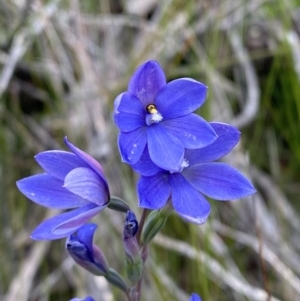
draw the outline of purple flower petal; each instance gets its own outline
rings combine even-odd
[[[201,298],[196,294],[194,293],[193,292],[189,301],[201,301]]]
[[[178,173],[173,173],[169,178],[172,189],[172,203],[175,210],[181,217],[190,222],[199,224],[203,224],[206,220],[210,213],[210,205],[208,201],[198,191],[192,187],[182,175]]]
[[[68,301],[95,301],[92,297],[88,296],[86,298],[82,299],[78,298],[74,298]]]
[[[140,66],[135,72],[131,78],[128,88],[128,92],[129,92],[135,95],[139,98],[145,108],[148,104],[154,104],[155,98],[158,92],[162,87],[166,85],[166,80],[165,75],[163,71],[158,62],[150,60]]]
[[[87,247],[83,243],[78,240],[76,235],[72,234],[71,235],[67,237],[66,244],[66,248],[69,254],[75,261],[77,263],[82,266],[82,263],[84,263],[84,268],[86,267],[85,263],[88,262],[92,262],[93,260],[92,256],[89,251]],[[78,229],[79,232],[80,228],[84,227],[84,225]]]
[[[221,123],[209,123],[213,128],[218,136],[216,140],[211,144],[205,147],[195,150],[186,150],[185,157],[189,163],[190,166],[200,163],[204,163],[213,161],[219,159],[229,153],[238,142],[240,137],[240,131],[234,127],[227,124]]]
[[[107,273],[108,269],[107,269],[102,265],[100,263],[96,263],[91,256],[91,255],[87,250],[85,246],[77,241],[78,242],[72,243],[74,244],[78,244],[78,246],[75,245],[73,251],[69,246],[68,252],[69,254],[73,259],[76,263],[91,273],[98,276],[103,276]],[[94,253],[96,253],[99,248],[97,248],[94,244]]]
[[[140,207],[154,210],[159,209],[166,205],[171,193],[171,188],[168,179],[168,173],[164,172],[163,173],[159,173],[151,177],[141,177],[138,182],[137,186],[139,201],[139,205]]]
[[[195,114],[188,114],[188,115],[177,118],[167,120],[162,122],[163,126],[173,135],[181,141],[185,148],[193,149],[207,146],[216,140],[217,136],[215,132],[208,122],[199,116]]]
[[[50,175],[46,174],[39,174],[37,175],[31,176],[18,181],[17,184],[18,189],[27,197],[34,202],[38,204],[49,208],[60,209],[64,209],[80,207],[87,204],[88,202],[79,196],[73,194],[63,187],[63,182],[60,180]]]
[[[87,248],[92,256],[93,257],[94,257],[93,252],[93,238],[95,231],[96,230],[98,226],[96,224],[92,223],[88,223],[80,227],[77,232],[76,236],[77,240],[84,244]]]
[[[154,164],[150,157],[148,149],[148,147],[146,146],[142,155],[137,163],[131,165],[131,168],[141,175],[144,176],[152,176],[163,170],[161,168]]]
[[[81,226],[97,214],[107,206],[98,206],[91,203],[89,204],[71,211],[60,214],[44,221],[31,233],[31,238],[35,240],[53,240],[62,238],[67,236],[73,233]]]
[[[88,201],[101,206],[109,202],[109,194],[105,183],[101,177],[92,170],[88,168],[78,167],[80,168],[73,169],[66,177],[64,183],[64,187],[71,192],[75,194]]]
[[[125,132],[129,132],[146,125],[145,119],[146,111],[139,99],[134,95],[130,93],[126,92],[118,96],[115,101],[114,117],[114,121],[121,131]]]
[[[184,147],[179,139],[172,135],[160,124],[153,124],[147,128],[148,146],[150,157],[155,164],[160,167],[166,170],[172,171],[172,172],[180,170],[183,159],[184,153]]]
[[[73,169],[79,167],[89,167],[86,163],[74,154],[70,152],[56,150],[52,151],[48,151],[42,152],[36,155],[35,159],[38,163],[46,172],[54,177],[63,181],[66,175]]]
[[[135,164],[140,158],[143,152],[147,142],[146,126],[141,128],[139,128],[134,131],[127,133],[120,133],[118,139],[119,150],[122,158],[122,161],[127,163],[130,164]]]
[[[82,160],[96,172],[103,180],[106,184],[108,192],[109,190],[108,185],[102,166],[92,157],[78,148],[68,141],[68,140],[66,136],[64,139],[65,144],[69,147],[70,150]]]
[[[198,164],[188,168],[183,171],[183,175],[191,185],[202,193],[208,196],[217,200],[230,200],[242,198],[257,192],[253,186],[242,174],[232,167],[224,163],[216,163],[208,163]]]
[[[158,110],[162,115],[164,119],[169,119],[187,115],[187,114],[191,113],[201,106],[204,102],[206,97],[207,87],[201,83],[189,78],[182,78],[170,82],[159,92],[156,99],[155,104]]]
[[[90,272],[95,275],[105,275],[109,269],[108,264],[104,255],[100,249],[92,243],[93,239],[94,232],[98,225],[92,224],[85,224],[79,228],[76,235],[72,234],[67,238],[66,243],[66,248],[69,254],[74,260],[77,264],[86,269]]]

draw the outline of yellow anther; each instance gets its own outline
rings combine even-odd
[[[147,111],[151,114],[153,114],[158,113],[158,112],[155,105],[151,104],[147,106]]]

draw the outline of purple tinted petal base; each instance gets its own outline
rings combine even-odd
[[[122,161],[127,163],[129,164],[133,164],[137,163],[141,156],[144,150],[146,145],[147,139],[146,127],[141,127],[143,128],[139,128],[134,131],[127,133],[120,133],[118,139],[119,150],[121,155]]]
[[[89,204],[80,208],[67,212],[58,215],[44,221],[31,233],[31,238],[35,240],[53,240],[62,238],[68,236],[76,231],[76,230],[106,207],[107,206],[98,206],[94,204]]]
[[[16,183],[19,190],[27,197],[34,202],[38,204],[49,208],[58,209],[66,209],[80,207],[87,204],[88,202],[79,196],[72,193],[63,187],[63,182],[52,176],[47,174],[40,174],[25,178],[20,180]]]
[[[198,224],[203,224],[209,216],[210,212],[210,205],[206,199],[195,189],[191,186],[181,174],[177,173],[170,175],[169,179],[172,189],[172,203],[175,211],[184,219],[190,222]]]
[[[107,191],[109,191],[107,182],[102,166],[92,157],[83,151],[78,148],[74,145],[68,141],[67,137],[65,137],[64,140],[65,143],[73,153],[86,163],[89,166],[101,177],[106,184],[107,186]]]
[[[205,100],[207,91],[207,87],[201,83],[189,78],[182,78],[170,82],[160,91],[157,97],[155,104],[158,110],[162,115],[164,119],[168,119],[175,118],[189,114],[193,112],[203,104]]]
[[[155,175],[151,177],[141,177],[138,182],[137,186],[139,201],[139,207],[150,209],[154,210],[159,209],[165,206],[170,196],[171,188],[168,179],[168,173],[163,172]]]
[[[189,114],[182,117],[170,119],[166,120],[162,122],[163,126],[173,135],[181,141],[185,148],[192,149],[204,147],[210,144],[218,138],[214,130],[209,123],[199,116],[195,114]]]
[[[202,193],[208,196],[217,200],[232,200],[237,199],[248,196],[256,192],[256,191],[252,184],[238,171],[232,167],[224,163],[208,163],[198,164],[188,168],[183,171],[183,175],[191,185]]]
[[[95,265],[97,266],[97,269],[105,273],[109,270],[109,265],[107,261],[105,256],[101,250],[94,244],[93,247],[93,252]]]
[[[84,199],[100,206],[107,204],[109,201],[109,196],[106,184],[101,177],[89,168],[85,168],[81,167],[72,170],[66,177],[64,183],[64,187],[68,190],[74,194],[79,196]]]
[[[133,94],[140,99],[144,107],[150,104],[154,103],[156,95],[160,91],[162,87],[166,85],[166,80],[165,75],[161,67],[158,62],[151,60],[141,65],[135,72],[131,78],[128,88],[128,92]]]
[[[148,148],[151,160],[158,166],[163,169],[173,172],[180,171],[183,159],[184,153],[184,149],[183,145],[180,140],[171,134],[165,129],[163,125],[159,124],[153,124],[147,128]]]

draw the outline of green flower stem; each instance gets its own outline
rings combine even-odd
[[[143,209],[141,217],[139,223],[139,228],[137,233],[136,236],[138,242],[140,245],[140,240],[142,231],[145,223],[145,221],[149,212],[149,210],[145,209]]]
[[[137,240],[140,246],[141,233],[142,233],[146,218],[147,218],[149,211],[150,210],[144,209],[143,209],[141,217],[139,223],[139,228],[137,234],[136,233]],[[136,292],[138,293],[137,300],[138,301],[140,301],[141,297],[141,289],[142,285],[143,277],[144,272],[142,271],[141,277],[136,285]],[[143,248],[148,248],[148,246],[143,246]],[[145,261],[144,259],[144,263],[145,265]]]
[[[137,297],[137,301],[140,301],[141,299],[141,290],[143,279],[144,271],[143,271],[141,276],[136,286],[136,292],[138,293]]]

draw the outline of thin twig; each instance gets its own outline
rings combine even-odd
[[[263,242],[261,230],[259,225],[256,221],[255,226],[256,224],[256,232],[259,244],[258,249],[259,259],[261,268],[261,272],[263,277],[263,282],[265,290],[267,293],[268,294],[267,301],[270,301],[271,297],[271,294],[270,289],[268,276],[266,268],[265,261],[263,257]],[[255,204],[254,205],[255,207]]]

